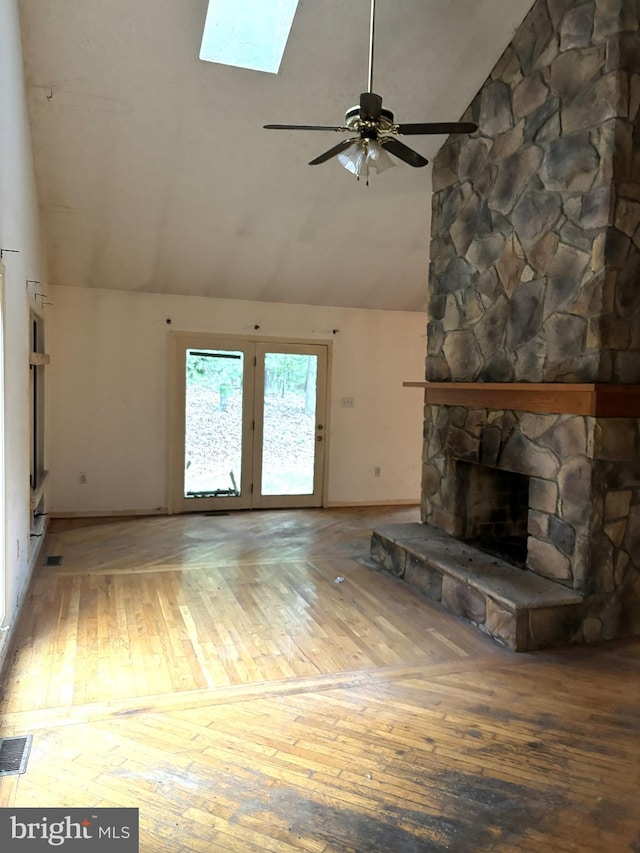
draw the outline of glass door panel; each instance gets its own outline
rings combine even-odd
[[[261,490],[262,495],[311,495],[314,491],[314,467],[316,443],[316,408],[318,355],[313,355],[269,352],[264,355],[264,385]]]
[[[251,506],[251,483],[253,443],[254,379],[255,344],[242,340],[236,340],[199,333],[176,333],[171,337],[172,368],[170,429],[171,443],[169,482],[170,512],[184,512],[247,508]]]
[[[244,353],[240,351],[226,351],[215,349],[188,349],[186,353],[185,394],[185,439],[184,498],[238,497],[241,480],[243,430],[243,393]]]

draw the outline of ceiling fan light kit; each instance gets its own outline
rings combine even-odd
[[[364,139],[354,142],[348,147],[337,155],[338,162],[346,169],[358,178],[363,177],[368,178],[371,170],[379,174],[387,169],[396,165],[377,141]]]
[[[310,161],[309,165],[317,165],[335,157],[342,166],[358,178],[369,176],[370,171],[380,173],[394,165],[389,153],[413,167],[422,167],[428,165],[428,160],[399,140],[397,135],[418,135],[464,133],[472,133],[478,129],[472,122],[451,122],[395,124],[393,112],[382,107],[382,97],[373,91],[373,73],[376,0],[371,0],[368,91],[361,94],[359,104],[347,110],[344,125],[338,126],[267,124],[264,129],[348,132],[358,134],[344,140]]]

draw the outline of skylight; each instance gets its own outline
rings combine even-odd
[[[299,0],[209,0],[200,54],[202,60],[272,73],[278,72]]]

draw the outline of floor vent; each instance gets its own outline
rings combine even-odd
[[[50,555],[46,557],[44,565],[47,566],[58,566],[62,565],[63,556],[59,555],[50,556]]]
[[[30,735],[0,739],[0,778],[5,776],[25,773],[30,752],[33,736]]]

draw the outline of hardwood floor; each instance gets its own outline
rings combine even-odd
[[[104,521],[54,521],[45,554],[63,556],[61,567],[42,566],[36,573],[4,675],[0,715],[0,735],[34,734],[27,773],[0,781],[0,806],[139,806],[142,853],[185,853],[193,851],[352,853],[542,851],[640,851],[640,641],[530,654],[511,654],[391,576],[367,566],[368,541],[373,525],[417,520],[416,509],[362,509],[274,511]]]

